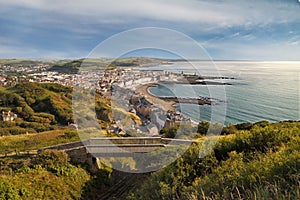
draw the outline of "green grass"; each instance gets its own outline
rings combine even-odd
[[[20,199],[79,199],[82,195],[84,186],[92,177],[83,168],[72,165],[68,162],[68,157],[66,153],[52,150],[53,151],[45,151],[34,159],[27,159],[25,163],[21,158],[18,161],[12,159],[10,164],[7,160],[6,168],[2,168],[0,172],[0,199],[11,199],[15,200]]]
[[[6,183],[10,183],[11,187],[10,190],[16,190],[20,197],[16,197],[16,198],[32,200],[30,199],[79,199],[81,195],[83,185],[89,180],[89,176],[85,170],[76,167],[73,171],[73,175],[68,177],[63,177],[57,176],[48,171],[44,169],[29,169],[27,173],[22,172],[16,173],[13,175],[4,175],[0,176],[0,182]]]
[[[43,147],[64,143],[76,141],[79,141],[80,139],[75,131],[64,129],[62,130],[56,130],[39,133],[24,135],[20,135],[8,136],[0,137],[0,144],[1,148],[0,150],[0,154],[4,155],[7,153],[9,153],[17,151],[23,151],[36,150]]]
[[[199,153],[202,147],[201,139],[199,145],[193,146],[180,158],[172,164],[161,170],[152,174],[137,191],[135,191],[128,196],[128,199],[181,199],[185,200],[196,199],[212,200],[225,199],[300,199],[300,122],[279,122],[262,126],[258,124],[252,126],[250,130],[242,130],[238,131],[234,134],[220,137],[212,152],[203,158],[199,158]]]
[[[267,125],[263,127],[255,125],[249,130],[239,130],[234,134],[222,136],[217,143],[212,152],[203,158],[198,158],[203,138],[198,139],[199,144],[191,146],[183,156],[167,167],[151,174],[148,179],[144,180],[139,189],[131,192],[127,199],[181,199],[185,200],[202,199],[208,200],[229,199],[300,199],[300,122],[280,122]],[[83,196],[93,196],[91,192],[99,194],[103,189],[109,187],[109,174],[104,175],[100,173],[93,177],[80,167],[69,164],[62,152],[40,156],[36,159],[28,155],[0,158],[0,199],[78,199]],[[79,139],[75,132],[67,129],[63,129],[35,134],[0,137],[1,150],[12,151],[32,150],[43,147],[68,142],[75,141]],[[169,152],[165,157],[158,155],[161,159],[168,159]],[[60,159],[53,159],[53,155],[58,157]],[[123,161],[118,161],[121,166]],[[103,185],[106,181],[108,185]]]

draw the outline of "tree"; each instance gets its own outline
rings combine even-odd
[[[208,131],[210,124],[209,122],[201,121],[200,123],[199,121],[197,133],[199,133],[201,135],[206,135]]]

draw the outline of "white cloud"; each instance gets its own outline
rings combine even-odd
[[[234,58],[243,60],[279,60],[290,61],[292,60],[299,61],[300,45],[295,44],[294,46],[287,41],[280,41],[266,42],[258,41],[254,42],[252,41],[246,42],[227,40],[225,41],[218,41],[206,43],[203,44],[204,48],[206,48],[209,53],[213,51],[218,51],[223,53],[217,57],[211,56],[215,59],[227,59]]]
[[[81,17],[81,19],[90,20],[91,22],[112,23],[124,23],[136,20],[160,20],[176,22],[185,22],[194,23],[213,24],[214,26],[227,27],[241,25],[246,26],[250,26],[259,24],[264,25],[271,23],[285,23],[289,21],[293,21],[299,19],[298,9],[287,3],[279,3],[282,1],[237,1],[233,0],[223,1],[201,1],[191,0],[187,1],[177,0],[124,0],[120,1],[102,0],[78,0],[74,1],[68,0],[63,1],[59,0],[12,0],[8,1],[2,0],[2,7],[9,6],[16,6],[40,10],[52,13],[55,18],[55,14]]]
[[[104,38],[123,30],[145,26],[162,26],[182,31],[200,41],[206,40],[204,46],[216,52],[224,58],[251,59],[274,59],[278,58],[295,59],[300,47],[299,39],[294,36],[300,33],[298,28],[288,23],[299,23],[300,19],[299,11],[300,7],[290,1],[270,0],[206,0],[124,0],[120,1],[104,0],[33,0],[0,0],[0,19],[10,19],[24,25],[25,28],[18,30],[20,34],[27,33],[26,37],[34,37],[34,34],[53,33],[57,30],[62,31],[62,34],[70,34],[68,38],[70,43],[92,39],[99,41],[96,37]],[[66,49],[58,49],[57,53],[48,51],[42,42],[33,45],[40,50],[31,49],[24,51],[21,44],[13,43],[14,37],[9,43],[0,38],[0,54],[3,58],[7,55],[27,55],[46,54],[55,56],[59,55],[68,57],[72,54],[82,56],[81,52],[68,51],[77,45],[71,44],[62,45]],[[282,31],[275,26],[280,24],[287,24],[289,30],[283,30],[292,35],[290,39],[285,36],[278,41],[273,41],[263,34]],[[78,47],[85,50],[90,47]],[[55,40],[55,36],[48,38]],[[27,27],[30,33],[25,32]],[[268,29],[276,27],[274,30]]]

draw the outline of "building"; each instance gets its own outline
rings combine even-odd
[[[74,123],[68,123],[68,127],[69,129],[78,130],[78,125]]]
[[[10,111],[6,112],[2,111],[2,116],[1,114],[2,121],[15,121],[15,120],[17,117],[17,115]]]
[[[146,118],[149,118],[151,109],[152,108],[152,104],[142,96],[138,95],[134,95],[130,98],[129,102],[134,110],[135,110],[136,114],[137,114]]]
[[[183,124],[191,124],[191,122],[190,118],[185,117],[181,114],[179,112],[175,112],[169,111],[167,113],[167,118],[165,122],[164,128],[169,128],[179,126]]]

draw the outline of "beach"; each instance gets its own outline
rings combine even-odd
[[[153,82],[154,83],[142,84],[144,85],[139,85],[132,89],[134,90],[138,93],[146,98],[149,102],[158,107],[166,111],[170,110],[172,111],[176,111],[176,110],[175,106],[174,106],[176,102],[174,101],[167,101],[155,96],[151,94],[148,90],[149,87],[157,85],[157,83]]]
[[[150,83],[136,86],[132,89],[138,93],[143,96],[151,103],[166,111],[170,110],[171,111],[176,111],[176,109],[175,104],[182,103],[200,105],[212,105],[213,102],[212,99],[203,97],[195,98],[188,98],[168,97],[158,97],[150,93],[148,89],[153,86],[155,86],[159,83],[155,82]]]

